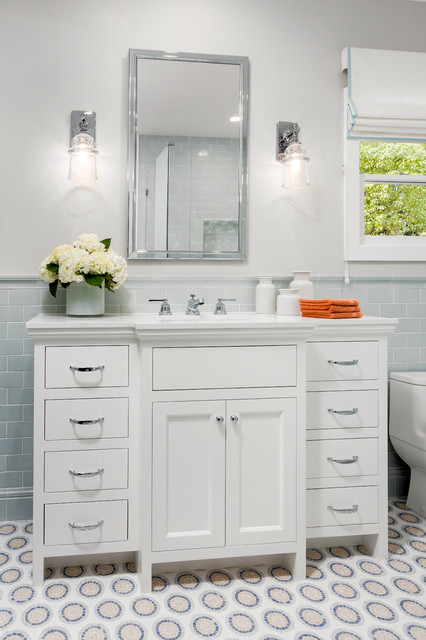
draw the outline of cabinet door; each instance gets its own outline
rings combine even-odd
[[[225,420],[225,403],[221,401],[177,402],[153,403],[153,540],[153,551],[224,546],[225,540]]]
[[[296,398],[264,399],[233,401],[227,402],[227,486],[226,539],[228,545],[267,543],[273,543],[295,540],[296,532]]]

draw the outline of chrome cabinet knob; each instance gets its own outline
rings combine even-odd
[[[221,423],[225,422],[224,421],[224,417],[222,416],[216,416],[216,422]]]
[[[231,415],[230,418],[231,422],[235,422],[234,423],[238,422],[238,416],[234,415]]]

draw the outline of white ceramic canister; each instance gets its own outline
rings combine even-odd
[[[310,272],[308,271],[294,271],[293,274],[293,281],[290,282],[289,287],[291,289],[298,289],[299,293],[299,298],[306,299],[314,299],[314,285],[310,279],[309,280]]]
[[[277,315],[296,316],[300,315],[299,298],[299,293],[297,289],[294,288],[290,289],[279,289],[279,294],[277,298]]]
[[[256,313],[263,314],[274,314],[276,310],[276,292],[275,287],[272,282],[272,278],[266,277],[259,277],[259,283],[256,287]]]

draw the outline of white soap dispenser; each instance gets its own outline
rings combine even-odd
[[[256,313],[261,314],[274,314],[276,310],[276,294],[275,287],[272,282],[272,278],[268,277],[259,277],[259,283],[256,287]]]

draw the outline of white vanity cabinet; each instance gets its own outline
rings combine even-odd
[[[387,557],[387,329],[356,324],[338,327],[338,331],[333,331],[331,325],[319,325],[307,345],[307,432],[307,533],[308,543],[324,545],[337,543],[350,544],[352,540],[361,540],[376,556]]]
[[[177,549],[219,547],[234,545],[289,542],[296,540],[296,497],[294,489],[296,485],[296,398],[256,399],[153,403],[153,551]]]
[[[45,566],[89,561],[106,555],[137,550],[138,507],[135,491],[138,434],[134,424],[138,412],[135,397],[138,381],[137,344],[133,333],[120,330],[113,335],[94,325],[81,328],[61,325],[62,318],[56,318],[60,326],[53,330],[43,323],[29,333],[35,338],[34,392],[34,532],[33,579],[35,584],[42,584]]]
[[[305,565],[304,452],[305,337],[309,327],[298,322],[296,326],[262,324],[247,331],[235,331],[223,323],[215,331],[202,329],[174,340],[161,341],[157,335],[152,345],[142,345],[142,359],[146,365],[143,376],[147,383],[145,412],[152,410],[152,517],[151,563],[162,567],[181,562],[203,567],[221,560],[228,566],[232,558],[268,556],[286,556],[286,563],[300,578],[304,577]]]
[[[386,449],[386,366],[387,334],[393,331],[396,321],[385,319],[330,320],[249,314],[193,318],[137,314],[88,319],[41,315],[28,322],[28,332],[35,342],[34,457],[34,584],[42,584],[45,566],[119,560],[124,554],[135,558],[142,589],[150,592],[152,572],[181,567],[201,567],[282,561],[298,580],[305,577],[306,537],[325,546],[330,540],[349,541],[356,534],[376,553],[385,556],[387,540]]]

